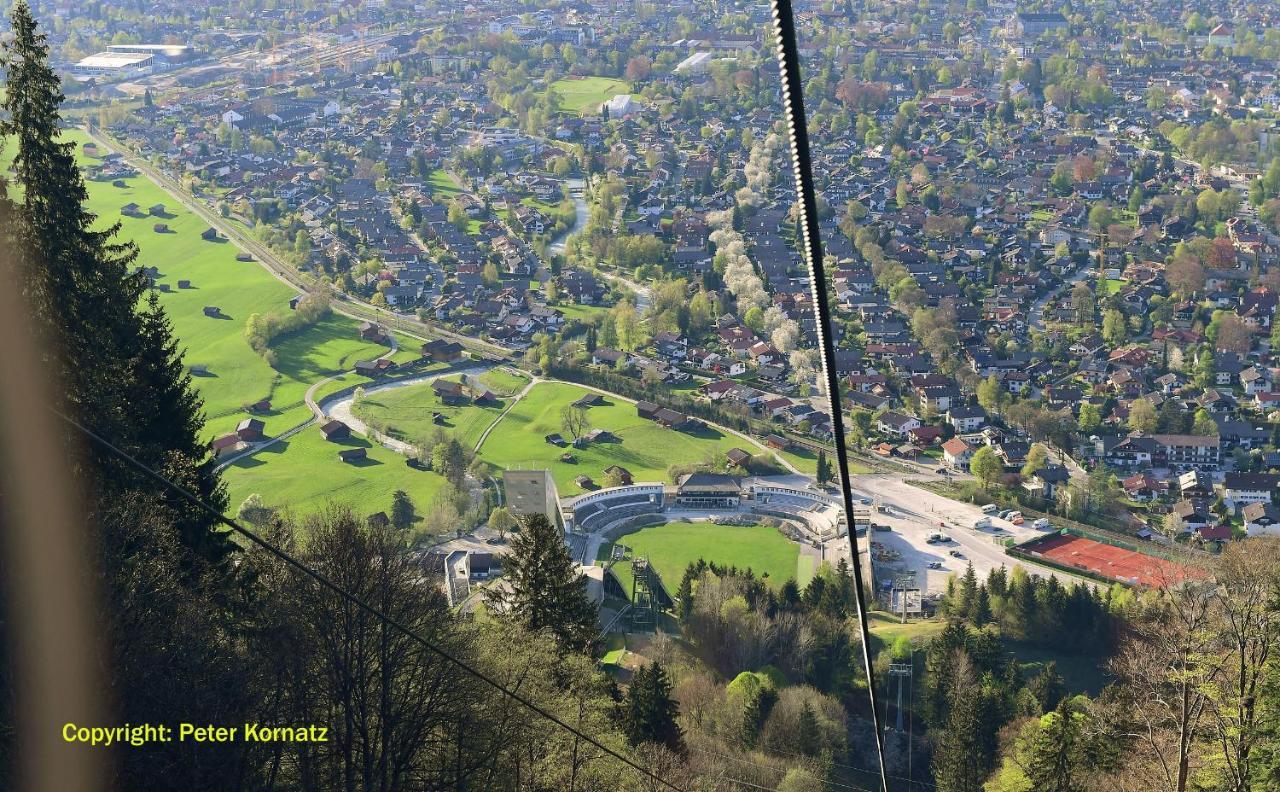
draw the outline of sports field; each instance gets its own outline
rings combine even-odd
[[[1064,567],[1077,569],[1108,579],[1130,584],[1153,586],[1185,577],[1189,571],[1176,563],[1123,548],[1068,534],[1053,534],[1022,545],[1018,548],[1034,557],[1042,557]]]
[[[629,546],[633,555],[647,557],[670,594],[674,595],[687,566],[700,558],[722,565],[731,565],[743,569],[749,568],[775,588],[797,577],[797,568],[801,559],[799,546],[785,537],[774,527],[763,525],[719,525],[708,522],[672,522],[664,525],[645,528],[615,539],[614,543]],[[628,566],[624,585],[629,585],[630,570]]]
[[[678,432],[638,416],[634,404],[607,397],[604,405],[587,408],[588,427],[604,429],[617,436],[614,441],[594,443],[582,448],[564,448],[545,442],[545,436],[555,433],[570,439],[562,425],[561,410],[589,391],[574,385],[544,382],[534,386],[495,427],[479,450],[479,455],[499,468],[544,467],[552,471],[561,495],[574,495],[584,491],[573,480],[580,475],[588,475],[599,485],[606,467],[617,464],[631,471],[634,481],[666,481],[669,465],[700,463],[709,459],[723,466],[725,452],[746,442],[708,427],[699,433]],[[563,462],[560,457],[567,452],[573,454],[577,462]]]
[[[573,113],[590,113],[597,112],[601,104],[616,95],[630,93],[630,86],[626,81],[614,78],[594,76],[590,77],[570,77],[561,79],[551,83],[550,88],[561,96],[561,109]]]
[[[231,465],[223,473],[229,492],[231,509],[235,510],[248,494],[257,493],[268,506],[290,509],[301,516],[316,511],[331,501],[350,505],[360,517],[390,509],[392,492],[403,488],[415,503],[419,513],[425,512],[444,481],[438,474],[407,467],[404,457],[358,436],[339,442],[325,441],[317,426],[312,426]],[[369,459],[347,464],[338,459],[338,451],[351,448],[366,448]]]
[[[120,238],[136,241],[140,251],[138,265],[158,268],[157,284],[167,285],[170,291],[159,296],[172,322],[188,365],[203,365],[208,372],[193,379],[205,402],[208,435],[215,436],[230,430],[245,416],[243,406],[268,398],[273,408],[265,417],[267,434],[283,431],[308,418],[302,398],[309,384],[350,367],[358,360],[380,356],[387,348],[359,340],[354,319],[334,315],[274,345],[278,361],[275,370],[250,348],[242,333],[250,314],[288,311],[288,301],[298,293],[253,262],[236,261],[239,250],[224,239],[213,243],[199,236],[209,226],[179,204],[178,200],[145,177],[134,177],[118,188],[108,181],[88,181],[89,210],[97,214],[103,224],[121,222]],[[78,155],[85,165],[96,161],[83,152],[87,137],[77,130],[65,134],[77,144]],[[144,216],[123,216],[121,207],[136,203]],[[205,316],[204,307],[219,307],[221,318]],[[163,215],[147,215],[149,208],[163,203]],[[178,289],[177,280],[189,280],[190,288]],[[158,222],[168,227],[162,234],[153,230]]]

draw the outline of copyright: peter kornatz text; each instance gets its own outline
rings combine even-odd
[[[247,723],[237,726],[226,726],[180,722],[175,724],[129,724],[110,726],[89,726],[66,722],[62,729],[62,737],[65,742],[101,747],[125,745],[139,747],[154,743],[188,742],[193,743],[212,743],[245,742],[266,743],[281,742],[304,743],[328,742],[328,727],[315,725],[277,726],[254,723]]]

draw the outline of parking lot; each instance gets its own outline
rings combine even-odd
[[[1020,527],[992,515],[990,528],[973,529],[974,522],[985,516],[979,507],[958,502],[906,483],[896,476],[868,474],[853,476],[855,496],[878,502],[885,510],[873,514],[872,523],[889,526],[892,530],[870,532],[870,539],[889,555],[898,554],[896,561],[876,560],[877,577],[883,579],[893,567],[915,571],[917,583],[924,593],[941,593],[950,574],[963,573],[968,563],[972,563],[979,578],[984,578],[990,571],[1003,565],[1011,568],[1016,562],[1041,574],[1051,574],[1067,580],[1077,579],[1055,570],[1011,558],[996,540],[1010,539],[1018,543],[1047,532],[1032,528],[1030,520]],[[932,544],[927,540],[936,532],[949,537],[947,542]],[[929,569],[931,562],[940,566],[935,569]]]

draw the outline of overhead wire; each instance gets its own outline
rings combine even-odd
[[[200,498],[73,418],[50,405],[49,410],[103,448],[143,474],[198,508],[222,524],[327,589],[433,652],[445,660],[541,717],[588,743],[646,777],[675,792],[687,791],[576,728],[420,634],[400,621],[370,604],[267,540],[243,526]]]
[[[855,589],[855,600],[861,638],[861,650],[866,678],[869,709],[874,728],[877,758],[882,791],[888,792],[888,777],[882,728],[876,700],[876,687],[870,653],[870,630],[854,515],[848,452],[834,343],[830,335],[831,322],[828,284],[819,231],[816,192],[813,178],[794,17],[790,0],[770,0],[786,125],[790,141],[796,190],[800,200],[801,215],[799,223],[804,254],[807,260],[815,321],[836,454],[838,477],[847,522]]]

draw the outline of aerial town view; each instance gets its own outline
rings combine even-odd
[[[879,792],[1264,792],[1280,785],[1280,5],[1237,1],[721,0],[681,4],[606,0],[15,0],[0,30],[0,535],[0,740],[0,788],[246,790],[875,790]]]

